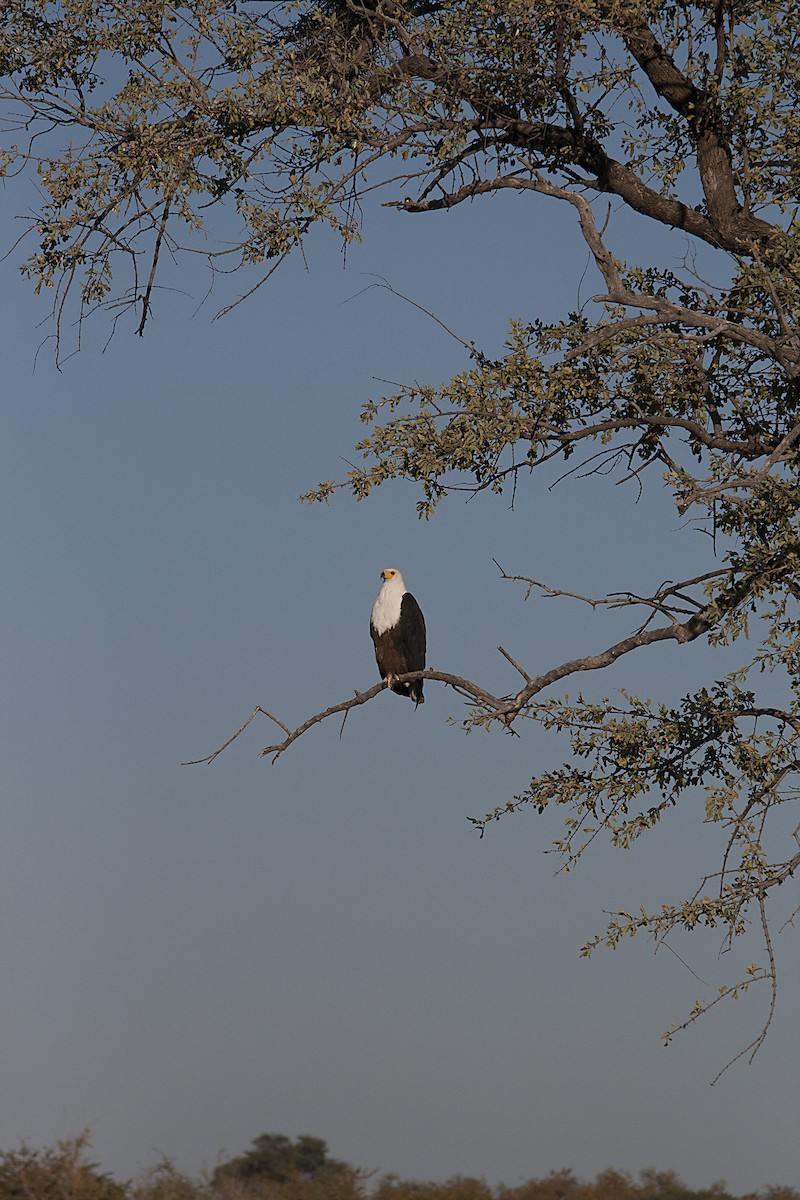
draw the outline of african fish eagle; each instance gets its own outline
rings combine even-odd
[[[375,649],[376,660],[382,679],[395,693],[410,697],[417,706],[424,702],[422,679],[399,683],[396,676],[425,669],[426,631],[424,617],[415,598],[407,591],[402,574],[397,569],[385,569],[381,574],[383,585],[372,608],[370,630]]]

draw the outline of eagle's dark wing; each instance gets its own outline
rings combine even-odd
[[[404,649],[409,671],[424,670],[426,663],[426,628],[423,614],[414,596],[407,592],[402,597],[400,626]],[[408,685],[409,693],[418,705],[423,701],[423,680],[417,680]]]

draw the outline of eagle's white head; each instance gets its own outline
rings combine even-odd
[[[407,590],[402,575],[396,568],[386,568],[381,573],[383,585],[374,604],[372,612],[372,623],[379,634],[396,625],[400,617],[400,609],[403,596]]]

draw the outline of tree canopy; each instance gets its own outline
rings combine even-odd
[[[365,405],[361,461],[341,481],[325,480],[307,498],[326,501],[343,487],[361,499],[389,479],[407,479],[419,488],[418,512],[427,518],[450,493],[508,491],[586,472],[629,485],[632,501],[646,488],[667,489],[682,520],[708,533],[705,569],[660,582],[642,596],[621,584],[612,596],[569,593],[572,603],[630,612],[628,635],[537,673],[504,651],[516,690],[497,696],[475,681],[432,669],[425,676],[453,685],[467,700],[464,727],[517,731],[528,719],[569,739],[568,761],[544,771],[475,822],[478,828],[523,808],[564,807],[566,827],[557,847],[570,867],[601,833],[626,848],[681,803],[718,829],[719,854],[693,892],[649,911],[619,912],[583,952],[643,931],[661,941],[677,930],[720,929],[730,946],[754,924],[762,939],[758,959],[714,997],[700,1000],[686,1022],[757,980],[769,981],[774,1008],[777,971],[770,902],[800,865],[800,827],[791,813],[800,761],[799,624],[800,372],[798,203],[800,174],[800,24],[794,4],[745,0],[664,3],[647,0],[303,0],[279,5],[261,0],[142,0],[9,0],[0,39],[8,176],[34,168],[42,199],[23,236],[24,270],[38,289],[52,289],[56,332],[98,310],[143,332],[183,253],[206,258],[213,283],[233,271],[243,297],[259,287],[317,225],[328,226],[346,245],[359,237],[360,203],[375,192],[402,220],[508,192],[569,207],[593,265],[594,298],[574,312],[512,322],[501,355],[465,342],[465,370],[441,384],[415,385]],[[676,703],[629,694],[559,696],[557,688],[658,642],[678,653],[701,640],[718,649],[739,642],[740,655]],[[661,231],[650,256],[627,261],[620,212]],[[319,720],[371,699],[380,685],[313,717],[265,751],[277,755]],[[519,575],[525,593],[568,594],[557,583]]]
[[[254,1139],[251,1148],[242,1155],[226,1161],[214,1173],[215,1182],[231,1179],[247,1182],[258,1181],[284,1183],[298,1179],[332,1182],[353,1175],[353,1169],[343,1162],[328,1157],[327,1144],[323,1139],[301,1134],[294,1142],[286,1135],[264,1133]]]

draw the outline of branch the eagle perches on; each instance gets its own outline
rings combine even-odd
[[[708,631],[719,617],[721,606],[718,600],[713,616],[710,607],[686,595],[686,588],[729,573],[722,570],[677,583],[667,582],[651,597],[640,597],[626,592],[599,599],[593,599],[555,588],[525,576],[507,574],[497,563],[503,579],[527,584],[526,600],[534,588],[550,597],[566,596],[591,605],[614,607],[643,606],[651,610],[648,618],[636,632],[598,653],[569,660],[537,676],[530,676],[501,645],[497,650],[523,678],[524,686],[514,694],[496,696],[468,678],[430,668],[397,676],[400,683],[421,679],[441,682],[451,687],[473,707],[483,708],[490,718],[499,720],[510,733],[513,723],[533,697],[552,684],[578,672],[602,669],[633,650],[664,640],[690,642]],[[388,685],[381,681],[365,691],[356,690],[352,698],[334,704],[316,713],[293,729],[260,704],[256,705],[245,721],[222,745],[206,756],[184,762],[180,765],[210,764],[242,734],[258,714],[263,714],[286,734],[285,739],[262,748],[259,757],[272,756],[272,763],[308,730],[332,716],[343,713],[342,732],[350,710],[375,698]],[[729,589],[729,608],[736,606],[742,583]],[[669,624],[652,629],[647,628],[657,614],[669,617]],[[683,621],[678,620],[678,614],[689,617]]]
[[[261,705],[256,705],[245,721],[227,741],[210,754],[202,758],[185,762],[180,765],[198,765],[213,762],[250,724],[259,713],[267,717],[282,729],[287,735],[282,741],[262,748],[259,753],[260,758],[273,755],[273,763],[293,743],[311,728],[332,716],[343,713],[342,732],[348,714],[351,709],[368,702],[389,686],[382,680],[365,691],[355,691],[353,698],[335,704],[315,714],[293,730]],[[474,702],[487,703],[501,715],[500,711],[503,701],[487,692],[468,680],[458,676],[428,668],[422,671],[410,672],[396,676],[394,682],[409,682],[420,679],[435,680],[446,683]]]

